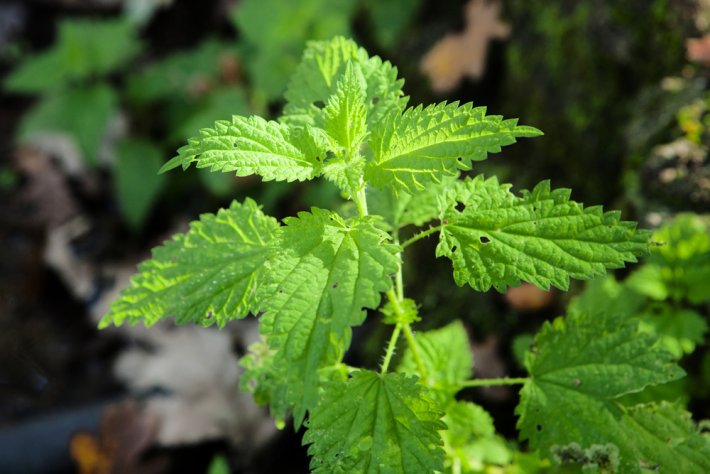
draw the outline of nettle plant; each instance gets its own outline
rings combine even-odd
[[[568,289],[569,278],[588,279],[633,261],[648,250],[648,234],[598,206],[586,208],[570,199],[569,189],[552,190],[546,181],[516,196],[509,185],[482,176],[460,178],[460,173],[520,137],[540,136],[539,130],[486,114],[486,108],[456,103],[409,107],[395,68],[343,38],[309,44],[286,93],[285,111],[278,121],[236,116],[201,131],[162,170],[195,166],[244,176],[258,173],[264,180],[304,181],[322,177],[336,185],[351,204],[338,212],[317,208],[277,222],[249,198],[192,223],[191,229],[154,250],[100,324],[152,323],[171,315],[178,322],[220,326],[251,314],[259,316],[262,338],[244,359],[243,385],[269,407],[280,425],[291,414],[295,428],[305,424],[313,472],[377,473],[475,472],[481,469],[480,438],[494,436],[491,418],[480,406],[455,398],[466,387],[521,384],[518,425],[521,437],[539,457],[607,472],[665,468],[673,472],[710,472],[707,444],[686,412],[671,403],[625,406],[619,397],[683,377],[683,372],[649,334],[638,332],[638,321],[609,314],[574,313],[544,325],[526,355],[527,378],[472,379],[472,356],[464,326],[456,321],[442,329],[414,334],[412,327],[420,318],[416,302],[404,295],[402,256],[417,241],[438,232],[436,255],[452,260],[454,281],[478,291],[503,290],[524,280],[544,289]],[[353,328],[362,324],[368,311],[378,309],[393,329],[378,371],[356,368],[343,363]],[[406,345],[394,368],[398,344]]]

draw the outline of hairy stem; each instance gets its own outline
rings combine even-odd
[[[462,387],[482,387],[504,385],[508,385],[523,384],[529,380],[527,377],[517,378],[503,377],[504,378],[475,379],[466,381],[461,384]]]
[[[404,332],[409,348],[411,351],[417,367],[420,376],[422,380],[426,380],[427,376],[427,372],[425,367],[419,354],[418,347],[412,330],[410,324],[404,324],[403,327]]]
[[[428,230],[420,232],[404,242],[402,245],[402,249],[404,249],[416,242],[432,234],[441,230],[445,226],[442,224],[437,226],[429,228]]]
[[[396,255],[399,259],[399,264],[397,272],[395,276],[395,287],[398,300],[401,301],[404,299],[403,288],[403,281],[402,258],[402,252],[400,252]],[[400,246],[399,236],[399,232],[396,228],[392,233],[393,244]]]
[[[381,369],[381,374],[385,374],[387,371],[393,355],[395,351],[396,346],[401,330],[401,324],[396,324],[391,336],[387,349],[383,362]]]
[[[355,196],[353,196],[360,216],[368,216],[368,209],[364,182],[357,192]]]

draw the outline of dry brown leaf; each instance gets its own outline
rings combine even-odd
[[[70,441],[70,453],[77,466],[77,472],[80,474],[108,474],[110,471],[110,460],[107,453],[102,450],[100,442],[94,435],[84,432],[79,432],[72,437]]]
[[[489,335],[483,342],[479,343],[475,342],[471,344],[474,362],[474,372],[477,379],[496,378],[505,376],[507,372],[506,365],[500,354],[500,341],[496,335]],[[510,387],[506,386],[491,386],[478,389],[484,397],[493,400],[504,400],[511,397]]]
[[[686,56],[688,60],[701,63],[705,65],[710,65],[710,34],[707,34],[701,38],[691,39],[686,39]]]
[[[548,306],[552,303],[554,295],[553,289],[546,291],[538,288],[531,284],[527,283],[523,283],[518,287],[511,287],[506,291],[505,298],[509,305],[516,310],[521,311],[538,311]]]
[[[159,418],[143,409],[132,399],[120,403],[108,405],[102,413],[98,436],[84,432],[75,433],[70,442],[70,452],[80,474],[118,474],[139,473],[143,474],[164,472],[167,460],[156,458],[148,462],[142,460],[142,455],[154,442],[158,430]]]
[[[510,30],[508,25],[500,21],[499,17],[501,5],[499,0],[470,0],[465,8],[466,27],[462,33],[448,34],[438,42],[434,46],[422,59],[420,65],[422,72],[430,78],[433,90],[440,93],[454,89],[465,76],[475,79],[480,78],[484,72],[489,44],[492,39],[503,39],[508,37]]]
[[[33,147],[20,147],[14,157],[17,168],[26,179],[26,183],[18,192],[15,198],[19,204],[26,206],[28,210],[26,219],[35,223],[40,223],[45,229],[51,229],[68,221],[79,213],[78,205],[73,196],[66,178],[52,160],[49,155]]]
[[[214,329],[185,326],[173,327],[166,324],[159,324],[146,331],[131,331],[133,337],[141,339],[144,345],[125,352],[119,357],[115,367],[116,375],[132,390],[139,393],[158,387],[170,396],[153,397],[148,401],[147,409],[160,417],[162,423],[156,440],[159,445],[170,446],[189,444],[211,439],[229,439],[236,444],[261,443],[274,433],[274,424],[254,403],[250,396],[237,390],[239,370],[238,360],[232,350],[232,340],[228,332]]]

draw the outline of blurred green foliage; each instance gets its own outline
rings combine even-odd
[[[657,84],[663,77],[678,72],[684,63],[684,10],[671,0],[635,0],[610,2],[599,0],[530,2],[526,0],[511,0],[504,3],[515,37],[506,50],[506,72],[504,92],[504,114],[514,108],[525,123],[533,123],[546,133],[546,138],[531,145],[526,160],[543,165],[533,169],[522,184],[527,186],[545,176],[572,188],[584,199],[608,201],[621,193],[622,182],[612,178],[620,175],[627,148],[623,131],[635,113],[634,98],[645,86]]]
[[[420,0],[307,0],[299,3],[274,0],[245,0],[236,3],[230,15],[233,32],[206,38],[193,47],[156,58],[139,38],[141,29],[127,18],[103,20],[67,19],[59,22],[53,46],[23,58],[14,44],[12,56],[22,58],[3,83],[8,92],[38,96],[17,128],[17,140],[26,142],[62,134],[71,138],[89,167],[107,167],[113,178],[117,204],[128,227],[139,233],[163,193],[176,192],[172,176],[157,175],[157,170],[178,144],[218,119],[274,111],[307,41],[362,32],[383,51],[391,51],[421,32],[411,28],[424,3]],[[642,215],[659,207],[667,213],[690,208],[690,190],[670,199],[653,187],[644,188],[642,169],[668,169],[667,160],[658,165],[654,151],[663,143],[691,144],[706,164],[710,122],[710,101],[704,70],[663,82],[666,76],[680,74],[686,64],[683,40],[688,35],[686,2],[670,0],[596,0],[531,2],[524,0],[504,0],[504,16],[512,25],[512,36],[505,48],[505,63],[500,108],[545,131],[547,136],[526,146],[527,173],[515,175],[517,186],[528,186],[544,177],[554,177],[556,184],[572,186],[581,199],[607,202],[625,195]],[[707,219],[685,213],[660,229],[653,238],[659,243],[646,263],[621,282],[611,276],[592,281],[572,304],[572,310],[612,311],[641,319],[641,329],[660,336],[661,344],[679,360],[700,359],[700,367],[691,367],[691,383],[673,383],[644,392],[644,397],[687,401],[693,396],[710,395],[710,354],[699,351],[708,330],[708,304],[710,300],[710,236]],[[434,326],[454,313],[472,318],[482,332],[504,334],[526,322],[510,311],[502,313],[499,302],[452,287],[438,288],[436,264],[413,255],[407,273],[418,277],[410,286],[422,294],[423,311],[429,315],[426,325]],[[477,420],[475,438],[454,427],[447,435],[447,449],[457,450],[465,472],[481,472],[489,464],[510,464],[508,472],[537,472],[546,466],[534,456],[518,453],[491,430],[491,423],[471,406],[461,407]],[[218,199],[230,197],[243,189],[231,175],[194,171],[189,186],[202,186]],[[305,188],[299,198],[304,202],[326,208],[339,200],[337,187],[327,183]],[[128,131],[114,146],[103,142],[111,121],[121,113],[127,117]],[[259,199],[272,214],[287,191],[285,185],[261,189]],[[0,188],[13,187],[19,178],[13,169],[0,168]],[[513,352],[520,356],[530,347],[531,336],[523,335],[513,341]],[[700,181],[710,174],[688,165],[683,172]],[[226,472],[224,458],[216,458],[210,472]],[[102,163],[103,156],[115,154],[113,163]]]
[[[678,359],[693,353],[697,347],[703,344],[708,331],[707,304],[710,300],[710,228],[706,220],[691,214],[681,214],[659,229],[653,236],[656,245],[647,261],[621,282],[610,276],[594,280],[588,284],[584,292],[575,299],[570,306],[570,310],[594,313],[607,312],[638,318],[641,322],[640,329],[658,336],[660,344]],[[676,389],[673,394],[680,395]]]
[[[78,20],[72,19],[59,22],[56,42],[51,48],[28,58],[7,77],[4,85],[10,92],[43,93],[82,81],[110,73],[123,66],[139,53],[141,45],[131,25],[123,20]]]
[[[48,141],[62,136],[70,139],[85,162],[93,168],[110,166],[116,181],[117,202],[129,227],[139,232],[161,192],[172,189],[168,182],[137,171],[139,161],[153,170],[156,157],[169,158],[170,151],[203,128],[232,115],[264,114],[268,105],[281,96],[308,40],[328,38],[339,34],[352,35],[351,26],[359,16],[366,19],[383,48],[391,48],[406,30],[422,0],[385,1],[355,0],[284,2],[277,0],[245,0],[232,7],[230,17],[238,39],[210,36],[188,50],[180,50],[157,59],[149,59],[147,46],[138,40],[140,29],[156,10],[141,8],[137,2],[127,2],[124,17],[115,19],[64,19],[58,23],[55,41],[49,48],[23,58],[5,79],[4,86],[11,93],[39,95],[39,99],[23,118],[17,129],[18,142]],[[226,198],[235,193],[233,177],[196,171],[190,174],[216,198]],[[128,120],[127,136],[118,146],[106,142],[105,137],[110,125],[121,114]],[[335,201],[332,187],[325,186],[323,190],[310,190],[304,198],[324,204]],[[268,191],[265,201],[274,203],[283,197],[284,189],[276,187]],[[117,155],[115,163],[101,161]]]
[[[117,160],[115,170],[115,181],[119,203],[124,212],[128,224],[135,229],[140,228],[157,196],[164,185],[166,177],[158,172],[163,163],[161,152],[151,143],[143,140],[125,139],[117,144]]]
[[[112,117],[116,112],[118,101],[115,91],[105,84],[96,84],[84,87],[71,87],[56,93],[48,94],[34,107],[25,115],[18,129],[18,136],[21,141],[30,141],[52,133],[64,133],[73,138],[86,162],[93,166],[98,163],[101,142],[105,131]]]

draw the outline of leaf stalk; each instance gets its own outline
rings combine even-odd
[[[526,377],[516,378],[504,377],[502,378],[474,379],[463,382],[461,385],[462,388],[479,387],[495,386],[504,385],[509,385],[524,384],[530,379]]]
[[[446,226],[443,224],[430,228],[415,235],[409,239],[402,243],[402,249],[404,249],[418,241],[426,237],[443,229]]]
[[[391,336],[387,349],[383,362],[381,369],[381,374],[385,374],[387,371],[396,347],[397,342],[402,329],[401,324],[396,324]]]

